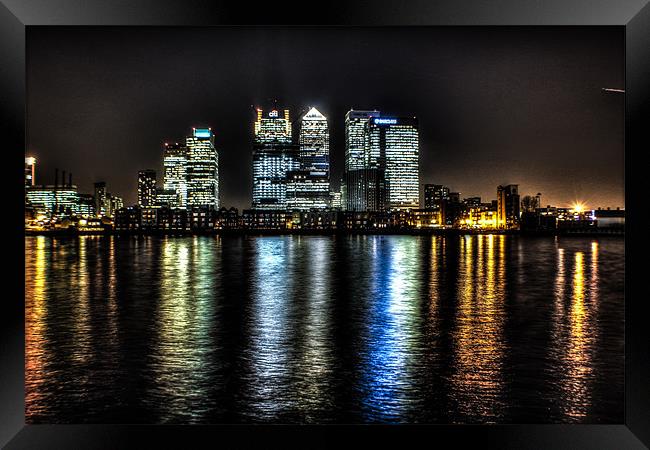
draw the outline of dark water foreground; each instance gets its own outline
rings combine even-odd
[[[623,422],[624,344],[624,238],[537,237],[482,235],[474,236],[321,236],[91,237],[26,237],[26,414],[28,423],[127,423],[314,422],[543,423],[552,422],[617,423]]]

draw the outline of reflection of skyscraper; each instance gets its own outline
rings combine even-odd
[[[35,169],[36,159],[33,157],[25,157],[25,188],[31,187],[35,185]]]
[[[388,191],[387,206],[392,209],[410,209],[419,207],[419,144],[418,121],[415,117],[405,118],[373,118],[366,123],[365,148],[365,161],[368,168],[385,169],[385,179]]]
[[[518,191],[518,185],[510,184],[512,185],[500,186],[497,187],[497,227],[501,229],[507,229],[519,227],[520,211],[520,203]]]
[[[150,208],[155,206],[156,184],[156,172],[151,169],[138,171],[138,205],[143,208]]]
[[[169,207],[184,208],[187,203],[187,150],[185,146],[177,143],[164,143],[164,150],[163,160],[164,172],[164,178],[163,187],[165,191],[174,191],[174,198],[169,199]]]
[[[285,109],[282,117],[277,109],[273,109],[264,115],[262,110],[258,108],[254,127],[253,166],[253,182],[252,207],[258,209],[286,209],[287,205],[286,196],[287,172],[299,170],[300,166],[299,157],[299,146],[292,144],[292,138],[291,123],[289,117],[289,111]]]
[[[214,145],[214,136],[210,128],[193,128],[193,135],[186,137],[187,155],[187,205],[192,206],[210,206],[219,207],[219,187],[218,154]]]

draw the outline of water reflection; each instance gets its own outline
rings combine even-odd
[[[490,236],[466,236],[460,238],[460,272],[458,278],[458,302],[456,306],[456,327],[452,332],[454,344],[453,372],[450,379],[451,387],[450,396],[453,402],[457,422],[480,422],[489,423],[498,422],[503,415],[502,392],[504,383],[502,369],[503,360],[506,349],[504,337],[504,295],[506,283],[504,260],[504,235]]]
[[[160,422],[199,422],[211,407],[208,394],[211,384],[216,384],[220,381],[210,369],[210,358],[217,345],[212,338],[214,312],[217,305],[215,294],[219,287],[219,255],[221,247],[217,239],[205,237],[195,237],[191,240],[179,240],[168,238],[163,240],[160,255],[160,300],[155,321],[158,337],[151,356],[154,382],[149,401],[160,409]]]
[[[50,399],[44,386],[49,374],[47,369],[48,355],[46,333],[48,300],[47,295],[47,273],[49,269],[49,258],[46,257],[47,253],[46,246],[51,241],[43,236],[39,236],[26,241],[25,275],[26,279],[25,300],[26,311],[25,316],[25,370],[26,416],[39,416],[47,413],[47,407]]]
[[[280,413],[293,410],[296,406],[289,392],[289,374],[286,370],[291,346],[291,330],[289,320],[291,296],[294,278],[286,275],[294,270],[293,262],[295,241],[287,237],[278,238],[262,238],[254,240],[253,273],[251,290],[250,347],[246,349],[244,359],[250,366],[250,372],[246,374],[245,413],[251,419],[269,420],[277,417]]]
[[[405,420],[409,415],[409,410],[416,406],[418,396],[415,377],[411,370],[418,355],[415,347],[420,340],[418,322],[418,312],[421,284],[421,280],[417,273],[421,259],[419,241],[415,239],[399,238],[386,241],[379,237],[373,237],[373,246],[378,246],[372,262],[372,301],[367,319],[367,327],[364,339],[367,349],[362,358],[362,366],[364,398],[363,403],[365,418],[370,421],[382,421]]]
[[[25,276],[26,414],[29,423],[76,422],[180,422],[184,423],[233,422],[463,422],[614,422],[622,420],[623,369],[611,361],[622,361],[623,242],[618,240],[544,239],[530,240],[513,236],[449,236],[272,237],[100,238],[59,239],[42,237],[26,238]]]
[[[593,359],[599,332],[599,326],[597,321],[598,287],[598,242],[592,242],[588,252],[575,249],[570,253],[571,272],[569,278],[565,274],[565,263],[567,249],[558,248],[558,270],[556,278],[555,310],[553,328],[553,338],[555,346],[551,349],[551,354],[558,358],[561,368],[557,372],[560,376],[557,382],[558,395],[560,395],[559,408],[562,420],[572,422],[580,422],[587,416],[592,405],[592,385],[594,377]],[[588,275],[586,258],[591,261]],[[565,295],[569,283],[569,296]]]

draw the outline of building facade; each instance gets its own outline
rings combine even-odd
[[[178,143],[165,143],[163,151],[163,165],[164,169],[163,182],[163,188],[167,191],[173,191],[175,194],[175,199],[171,202],[170,207],[181,208],[185,208],[187,204],[187,147]]]
[[[502,229],[513,229],[519,227],[520,213],[520,197],[518,193],[518,185],[511,184],[503,186],[501,185],[497,187],[497,203],[496,220],[497,228]]]
[[[36,159],[33,157],[25,157],[25,188],[31,187],[35,185],[35,173]]]
[[[214,136],[210,128],[193,128],[193,134],[186,138],[187,156],[187,162],[186,166],[187,174],[187,206],[211,206],[215,208],[219,208],[219,178],[218,153],[214,144]]]
[[[288,195],[288,202],[290,198],[298,202],[300,209],[325,208],[331,206],[330,191],[329,129],[327,119],[315,108],[311,108],[302,118],[299,135],[300,159],[301,175],[295,174],[287,180],[288,184],[294,183],[291,189],[293,196]],[[301,192],[307,194],[301,200],[300,196]]]
[[[282,210],[287,208],[287,172],[300,170],[300,146],[292,144],[292,129],[290,119],[289,110],[285,109],[282,115],[277,109],[273,109],[266,114],[258,107],[254,127],[252,207],[255,209]]]
[[[151,208],[155,206],[156,196],[156,174],[155,170],[149,169],[138,171],[138,205],[142,208]]]
[[[291,210],[306,211],[314,209],[324,209],[330,207],[329,188],[329,175],[325,172],[316,172],[305,170],[287,172],[287,180],[286,195],[287,209]]]
[[[367,168],[385,169],[385,180],[388,192],[387,205],[388,209],[415,209],[419,207],[419,139],[418,120],[414,117],[403,118],[391,117],[374,117],[365,124],[365,160]]]

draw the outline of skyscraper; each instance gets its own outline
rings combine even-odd
[[[156,170],[148,169],[146,170],[142,170],[138,172],[138,205],[142,208],[151,208],[155,206],[156,194]]]
[[[273,109],[264,115],[263,110],[258,108],[256,112],[256,120],[254,126],[253,164],[253,180],[252,207],[256,209],[287,209],[286,190],[288,172],[300,170],[299,145],[292,145],[292,133],[289,110],[285,109],[282,117],[277,109]]]
[[[25,157],[25,187],[27,188],[31,187],[35,185],[35,171],[36,159],[33,157]]]
[[[345,165],[343,181],[341,186],[342,196],[342,205],[346,210],[355,211],[376,210],[380,205],[376,201],[386,196],[374,191],[372,205],[368,205],[368,181],[375,188],[383,187],[383,174],[376,169],[368,170],[365,158],[365,146],[366,124],[372,117],[381,117],[381,112],[374,110],[352,110],[346,112],[345,121]]]
[[[375,110],[371,111],[361,110],[351,110],[346,113],[345,120],[345,170],[347,171],[365,168],[365,126],[369,119],[373,117],[381,117],[381,113]]]
[[[316,108],[311,108],[302,118],[299,137],[301,165],[302,170],[321,172],[326,172],[329,179],[329,172],[330,168],[329,159],[329,131],[327,118],[320,113]]]
[[[497,187],[497,227],[500,229],[510,229],[519,227],[520,213],[520,200],[518,192],[518,185],[512,184],[503,186],[501,185]]]
[[[410,209],[419,207],[419,142],[418,121],[416,117],[402,118],[373,117],[365,124],[365,161],[368,168],[384,169],[388,194],[387,199],[387,207],[391,209]]]
[[[187,157],[187,206],[212,206],[219,209],[219,183],[218,154],[214,144],[214,136],[210,128],[193,128],[193,135],[186,137]]]
[[[183,145],[176,143],[165,143],[163,153],[164,178],[163,187],[165,191],[173,191],[175,196],[170,202],[169,206],[175,208],[185,208],[187,204],[187,148]]]
[[[330,206],[330,182],[329,159],[329,132],[327,120],[316,108],[311,108],[302,118],[299,136],[300,154],[300,171],[287,172],[287,208],[297,210],[322,209]]]

